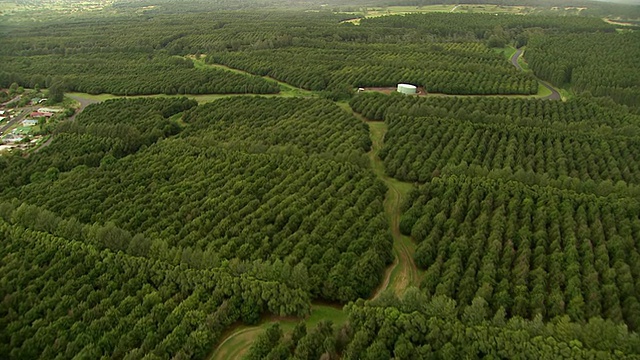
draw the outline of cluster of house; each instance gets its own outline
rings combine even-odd
[[[45,111],[40,111],[43,109],[39,109],[38,111],[33,112],[29,114],[28,118],[23,120],[22,122],[22,126],[33,126],[37,125],[40,119],[45,119],[47,120],[53,116],[54,114],[53,112]]]
[[[65,110],[64,109],[51,107],[42,107],[30,113],[25,119],[21,121],[21,127],[15,128],[12,132],[5,135],[1,138],[0,144],[5,144],[0,147],[0,151],[4,148],[11,148],[17,144],[22,143],[26,135],[30,132],[29,128],[38,124],[43,118],[46,121],[57,113]],[[10,119],[9,110],[0,110],[0,125],[5,120]]]
[[[55,115],[55,113],[63,111],[65,109],[55,108],[48,108],[44,107],[37,110],[31,113],[26,119],[22,121],[22,126],[27,127],[33,126],[37,125],[40,119],[48,120],[50,118]]]

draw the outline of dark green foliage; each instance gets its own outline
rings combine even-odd
[[[418,33],[434,35],[441,37],[465,37],[473,39],[483,39],[488,38],[492,35],[500,35],[506,38],[511,39],[522,33],[526,33],[529,29],[537,31],[544,30],[563,33],[576,33],[602,31],[615,32],[615,27],[596,18],[575,17],[571,16],[562,17],[552,16],[527,16],[504,14],[496,16],[491,14],[428,13],[426,14],[409,14],[402,16],[386,16],[363,19],[360,25],[366,28],[381,28],[398,31],[402,30],[406,33]]]
[[[550,188],[528,187],[516,182],[504,182],[484,179],[451,177],[434,179],[411,194],[403,217],[406,233],[418,242],[415,259],[417,264],[427,270],[423,284],[424,290],[428,296],[442,295],[454,298],[460,306],[471,305],[471,300],[477,297],[483,298],[494,311],[504,307],[508,315],[532,318],[538,315],[549,319],[567,314],[576,322],[599,316],[617,322],[624,322],[635,330],[640,324],[636,309],[640,293],[628,279],[631,274],[640,274],[640,255],[637,250],[640,208],[633,201],[604,199]]]
[[[149,260],[107,250],[101,251],[87,244],[55,237],[45,233],[32,231],[0,220],[0,234],[4,242],[0,254],[4,260],[0,266],[0,274],[3,284],[0,291],[3,301],[0,305],[0,357],[8,359],[33,358],[59,358],[70,359],[76,356],[121,358],[127,354],[136,358],[153,355],[161,358],[186,357],[202,358],[207,354],[224,329],[237,320],[241,304],[254,301],[259,310],[300,316],[308,311],[308,298],[305,292],[271,281],[259,280],[253,275],[230,268],[206,270],[191,270],[156,260]]]
[[[386,188],[364,166],[364,151],[369,145],[366,126],[331,102],[315,99],[238,98],[222,100],[190,111],[184,118],[189,125],[181,137],[159,141],[153,136],[147,147],[132,147],[125,157],[109,148],[95,149],[90,162],[71,168],[59,163],[60,174],[36,170],[43,164],[53,164],[78,150],[68,146],[93,134],[87,140],[104,137],[110,141],[139,144],[127,137],[146,139],[146,133],[135,134],[144,130],[152,134],[172,123],[158,113],[169,116],[193,106],[194,102],[184,99],[150,99],[109,101],[89,108],[73,123],[66,125],[65,136],[58,136],[50,147],[16,164],[13,172],[4,174],[3,182],[23,186],[5,189],[6,197],[14,196],[52,211],[65,219],[74,218],[85,224],[99,223],[108,225],[95,231],[97,245],[162,259],[173,264],[184,263],[206,268],[203,254],[215,254],[217,260],[231,260],[279,262],[295,274],[287,280],[324,299],[346,301],[368,296],[378,283],[383,269],[391,261],[390,240],[382,204]],[[244,320],[254,321],[260,312],[248,302],[243,310]],[[132,242],[137,232],[165,249]]]
[[[249,76],[219,69],[209,68],[202,69],[194,68],[192,61],[188,59],[163,55],[148,56],[142,53],[131,53],[108,52],[99,54],[47,55],[31,56],[27,58],[19,57],[0,57],[3,64],[5,73],[0,73],[0,86],[7,86],[6,81],[17,81],[26,86],[31,85],[31,80],[39,76],[41,80],[52,76],[65,84],[66,90],[84,92],[93,94],[108,93],[120,95],[170,94],[250,93],[276,93],[280,90],[276,83],[256,76]],[[57,83],[53,81],[54,94],[60,94]],[[47,86],[46,82],[37,84]]]
[[[350,105],[355,111],[372,120],[384,120],[387,113],[393,115],[450,117],[480,123],[490,123],[549,128],[555,130],[567,130],[585,133],[593,133],[623,135],[631,137],[640,135],[640,118],[624,107],[588,97],[578,97],[565,102],[505,97],[417,97],[394,94],[389,95],[373,92],[365,92],[357,95],[350,101]]]
[[[526,52],[526,58],[531,67],[537,75],[558,85],[568,84],[577,92],[588,92],[595,96],[608,96],[620,103],[640,108],[640,75],[638,71],[637,60],[640,55],[640,32],[631,32],[604,34],[600,33],[588,34],[575,34],[559,36],[537,36],[532,38]]]
[[[324,11],[299,13],[273,11],[189,13],[212,4],[199,1],[180,5],[174,0],[112,3],[109,17],[83,15],[0,30],[0,86],[10,88],[3,101],[25,90],[21,87],[48,88],[51,101],[61,100],[64,91],[121,94],[277,93],[281,88],[310,98],[228,97],[200,106],[185,98],[111,100],[88,107],[72,121],[56,124],[51,144],[29,154],[18,152],[0,156],[0,359],[70,358],[165,359],[205,358],[232,323],[257,324],[264,314],[306,317],[312,299],[345,302],[371,296],[392,258],[392,242],[383,206],[386,187],[371,171],[366,153],[372,148],[367,125],[327,99],[350,99],[352,108],[367,118],[386,121],[388,129],[380,155],[390,176],[418,185],[403,205],[399,229],[418,242],[414,262],[425,270],[420,289],[410,288],[399,299],[389,290],[369,304],[361,300],[348,306],[349,323],[337,330],[330,321],[309,329],[301,322],[289,335],[273,324],[246,354],[249,359],[296,359],[637,358],[640,343],[635,331],[640,325],[639,287],[640,187],[640,116],[602,96],[636,106],[634,63],[621,58],[620,47],[635,55],[636,34],[613,34],[614,28],[596,18],[443,14],[391,16],[362,20],[360,26],[339,23],[347,16]],[[356,87],[387,87],[409,81],[430,91],[454,94],[534,94],[539,88],[534,76],[516,69],[491,47],[528,44],[527,58],[536,73],[559,84],[569,83],[583,95],[566,102],[503,97],[417,97],[366,93],[353,96]],[[262,76],[269,76],[318,93],[301,92]],[[221,1],[215,6],[242,7],[248,3]],[[256,75],[230,71],[215,64],[224,64]],[[131,7],[154,6],[135,12]]]
[[[605,106],[585,97],[566,102],[504,98],[479,99],[461,98],[419,98],[397,95],[389,96],[381,94],[363,93],[353,98],[350,104],[355,110],[375,119],[385,119],[390,126],[385,138],[385,145],[378,155],[384,160],[386,171],[392,176],[405,181],[424,182],[435,176],[447,174],[463,174],[511,179],[531,184],[548,185],[606,196],[614,192],[623,196],[638,194],[639,152],[640,117],[619,106]]]
[[[508,175],[521,173],[525,176],[530,173],[545,174],[551,179],[571,178],[598,183],[608,181],[615,183],[619,181],[634,184],[640,183],[640,165],[635,158],[640,152],[640,143],[635,139],[586,135],[513,125],[476,123],[449,118],[415,117],[398,117],[388,119],[390,130],[386,138],[385,149],[381,154],[387,173],[403,180],[424,182],[442,172],[446,166],[465,166],[473,165],[490,171],[500,169]]]
[[[316,341],[312,343],[316,352],[313,359],[321,358],[316,355],[326,349],[322,344],[332,343],[339,339],[344,339],[347,348],[341,353],[341,359],[489,359],[520,358],[525,359],[558,358],[584,359],[588,358],[607,359],[636,359],[640,350],[640,340],[637,334],[629,332],[626,327],[597,317],[583,323],[572,322],[565,316],[545,324],[539,316],[532,320],[526,320],[516,316],[507,320],[502,309],[492,317],[484,309],[486,304],[477,299],[463,311],[457,312],[455,301],[443,296],[438,296],[430,299],[422,298],[419,308],[408,311],[402,309],[407,305],[404,299],[393,304],[382,305],[375,302],[360,301],[348,305],[349,322],[332,337],[327,337],[324,342]],[[291,348],[297,360],[300,353],[309,351],[309,342],[302,341],[296,346],[285,339],[275,345],[274,349],[284,346]],[[315,329],[308,330],[310,335],[321,333],[326,326],[320,323]],[[333,355],[328,351],[326,359],[334,359]]]
[[[260,360],[265,358],[273,351],[275,346],[281,341],[283,334],[280,328],[279,323],[273,323],[265,332],[255,339],[250,348],[248,354],[244,356],[244,359],[251,360]]]
[[[189,126],[182,136],[197,139],[202,138],[207,143],[212,145],[223,142],[230,146],[262,152],[269,148],[278,148],[291,153],[300,152],[311,154],[324,154],[364,165],[368,165],[368,160],[362,157],[363,152],[369,150],[371,145],[367,126],[348,113],[328,101],[317,99],[303,99],[242,97],[225,99],[198,107],[185,115],[184,120]]]
[[[291,338],[287,337],[283,338],[278,322],[270,327],[256,339],[249,351],[243,358],[247,360],[256,359],[310,359],[333,359],[337,358],[336,342],[335,333],[331,321],[321,321],[316,327],[307,332],[305,324],[301,323],[297,326]]]
[[[394,87],[399,83],[412,83],[422,87],[429,92],[460,94],[528,94],[537,93],[538,87],[534,79],[516,69],[504,59],[502,55],[495,53],[482,44],[470,42],[466,43],[442,43],[429,46],[402,44],[329,44],[330,48],[302,47],[286,47],[275,52],[271,50],[247,50],[240,52],[218,52],[209,57],[208,61],[216,62],[258,74],[268,75],[306,89],[313,90],[335,89],[345,85],[352,87]]]
[[[536,81],[530,76],[515,69],[501,56],[480,42],[487,40],[493,47],[514,39],[525,43],[531,32],[549,32],[612,31],[614,27],[598,20],[575,17],[537,17],[447,14],[426,14],[364,19],[361,26],[339,23],[346,16],[327,12],[292,13],[282,12],[218,12],[210,14],[155,15],[153,10],[142,18],[120,14],[108,20],[93,18],[60,23],[46,23],[15,30],[1,40],[0,59],[4,66],[0,76],[0,86],[9,86],[13,81],[25,86],[46,87],[63,80],[69,90],[97,93],[105,92],[122,95],[161,93],[171,94],[236,93],[275,93],[279,91],[277,83],[253,76],[247,76],[219,69],[196,66],[186,55],[206,54],[209,63],[220,63],[245,70],[257,75],[267,75],[306,89],[322,91],[332,99],[349,98],[352,88],[362,86],[393,86],[403,81],[425,87],[426,91],[456,94],[532,94],[538,92]]]
[[[183,98],[163,99],[133,99],[110,101],[88,107],[77,117],[76,121],[60,123],[55,130],[56,136],[51,145],[41,150],[37,156],[27,159],[17,154],[3,159],[7,159],[5,170],[0,177],[0,183],[3,191],[32,182],[57,179],[47,179],[46,173],[49,169],[66,172],[81,166],[96,167],[113,163],[116,159],[135,152],[143,146],[149,146],[159,139],[176,135],[181,129],[172,116],[197,105],[195,101]]]
[[[52,103],[58,103],[62,101],[63,101],[64,97],[65,86],[62,82],[58,81],[60,82],[55,82],[51,84],[48,90],[48,100]]]

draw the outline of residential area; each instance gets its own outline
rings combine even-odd
[[[36,90],[26,90],[22,89],[18,90],[9,88],[11,89],[0,89],[3,98],[10,98],[0,104],[0,153],[7,151],[11,151],[15,149],[26,150],[36,147],[45,140],[49,136],[48,125],[54,121],[65,118],[71,113],[73,113],[73,109],[68,109],[62,106],[55,106],[47,105],[47,98],[41,97],[43,94]]]

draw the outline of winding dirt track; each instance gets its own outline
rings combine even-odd
[[[383,122],[376,122],[368,121],[358,114],[354,114],[369,125],[372,148],[369,154],[372,169],[378,178],[389,188],[384,203],[385,212],[388,218],[393,240],[394,261],[387,269],[382,283],[372,296],[375,300],[386,288],[391,288],[397,295],[401,295],[408,286],[418,286],[420,281],[420,273],[414,262],[413,257],[415,246],[410,238],[402,235],[399,228],[402,202],[408,191],[412,189],[413,185],[401,182],[386,175],[384,165],[378,156],[378,153],[382,147],[387,129],[387,125]]]
[[[538,82],[551,91],[551,94],[542,99],[555,100],[561,100],[562,98],[561,94],[552,86],[548,83],[539,79],[538,78]],[[511,63],[519,70],[524,71],[524,70],[520,65],[518,61],[524,51],[522,48],[516,50],[516,52],[512,55],[511,59]]]

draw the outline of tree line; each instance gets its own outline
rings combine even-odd
[[[377,285],[384,268],[391,260],[390,237],[382,205],[386,188],[367,168],[364,152],[370,145],[365,125],[328,100],[244,97],[216,101],[198,110],[193,101],[185,99],[139,99],[113,100],[88,107],[75,122],[59,126],[57,136],[49,147],[22,160],[7,159],[3,173],[3,198],[17,199],[53,212],[63,219],[76,219],[81,224],[112,224],[131,235],[115,230],[112,250],[143,249],[138,254],[179,264],[183,256],[196,266],[227,261],[284,261],[293,267],[302,263],[309,271],[308,290],[313,297],[344,302],[369,295]],[[174,115],[185,110],[186,130],[182,131]],[[121,154],[116,144],[129,144]],[[149,136],[154,142],[137,142]],[[161,131],[167,127],[172,130],[168,135]],[[216,259],[201,259],[205,255]]]
[[[443,168],[449,165],[470,164],[491,170],[503,169],[507,173],[528,173],[545,174],[552,179],[557,179],[563,176],[597,183],[609,180],[615,183],[619,181],[636,185],[640,180],[637,173],[640,169],[635,157],[640,149],[638,139],[630,139],[592,135],[582,135],[569,132],[561,133],[544,129],[509,125],[479,124],[448,118],[414,117],[390,117],[388,121],[390,129],[386,136],[385,146],[380,153],[380,158],[384,160],[387,173],[402,180],[423,182],[438,174]]]
[[[550,319],[567,314],[573,321],[582,321],[595,317],[602,317],[618,323],[626,323],[633,331],[640,325],[638,297],[640,293],[634,281],[640,271],[637,265],[637,231],[640,227],[638,203],[627,199],[615,200],[541,187],[529,187],[517,182],[453,176],[435,179],[414,191],[405,204],[400,226],[402,232],[412,237],[418,244],[415,256],[416,263],[427,270],[421,285],[427,296],[443,295],[455,299],[460,306],[468,305],[475,297],[482,297],[493,311],[503,308],[509,316]]]
[[[564,36],[534,37],[527,49],[526,56],[528,62],[536,74],[542,78],[550,81],[559,86],[568,85],[576,92],[589,92],[595,96],[607,96],[622,104],[638,108],[640,104],[640,76],[637,70],[637,65],[633,60],[640,52],[637,45],[640,40],[640,36],[637,32],[572,34]]]
[[[366,301],[360,300],[345,307],[350,319],[344,326],[337,327],[329,321],[323,321],[312,327],[304,323],[299,323],[290,334],[285,334],[277,323],[268,328],[253,344],[243,359],[364,359],[368,360],[387,359],[431,359],[454,358],[476,359],[485,358],[512,358],[535,359],[541,358],[604,359],[635,359],[640,349],[639,337],[622,326],[596,316],[583,324],[571,321],[568,317],[558,317],[554,321],[546,323],[539,317],[529,320],[516,316],[509,319],[502,310],[492,314],[483,298],[476,298],[467,307],[459,308],[455,300],[442,296],[429,298],[414,288],[409,288],[400,300],[391,293],[377,301]]]
[[[353,109],[374,120],[385,120],[390,127],[379,155],[384,160],[386,170],[390,175],[406,181],[424,183],[434,176],[460,174],[517,180],[533,185],[548,185],[607,196],[614,192],[623,197],[639,194],[635,174],[638,137],[638,117],[626,108],[587,97],[581,97],[565,102],[554,102],[542,100],[505,98],[465,98],[413,97],[362,92],[349,102]]]
[[[394,87],[399,83],[410,83],[422,87],[428,92],[459,94],[532,94],[538,92],[538,85],[534,78],[515,69],[501,55],[494,52],[482,44],[470,42],[462,43],[436,43],[429,46],[417,46],[414,42],[407,44],[356,44],[329,43],[321,47],[314,43],[301,47],[292,46],[283,48],[277,52],[267,49],[220,52],[212,53],[206,60],[213,63],[219,63],[260,75],[267,75],[309,90],[337,90],[361,87]]]
[[[116,95],[179,94],[244,93],[279,93],[279,85],[272,81],[268,81],[260,77],[245,75],[214,68],[195,68],[193,62],[189,59],[161,54],[150,56],[140,53],[102,52],[98,54],[47,55],[25,57],[1,57],[5,65],[0,75],[0,86],[7,87],[14,82],[27,87],[50,87],[55,85],[61,87],[66,91],[86,92],[92,94],[110,93]]]
[[[72,21],[52,21],[18,27],[2,38],[1,59],[6,66],[0,74],[0,86],[16,82],[23,86],[48,86],[55,80],[64,83],[70,90],[94,93],[135,94],[278,93],[277,84],[258,77],[227,72],[219,69],[195,67],[181,56],[206,54],[208,61],[236,67],[258,75],[267,75],[309,90],[325,91],[334,99],[349,98],[354,87],[394,86],[401,82],[416,83],[428,91],[455,94],[532,94],[537,92],[537,83],[530,75],[517,71],[501,55],[488,48],[513,42],[522,47],[535,34],[612,32],[616,28],[595,18],[539,16],[524,17],[512,15],[493,16],[489,14],[416,14],[366,19],[358,26],[341,22],[347,15],[323,11],[292,14],[280,11],[259,12],[246,10],[237,12],[196,13],[167,15],[152,10],[138,17],[119,14],[107,20],[99,17],[81,17]],[[254,24],[247,30],[246,22]]]
[[[43,359],[85,357],[90,358],[111,357],[128,359],[157,358],[203,358],[226,328],[239,319],[254,323],[262,310],[276,314],[301,316],[308,313],[308,293],[278,282],[258,279],[250,273],[233,266],[212,270],[194,270],[108,250],[99,250],[87,243],[69,240],[7,223],[3,218],[0,222],[0,232],[4,240],[1,253],[4,259],[0,271],[4,285],[0,291],[4,301],[0,304],[2,319],[0,350],[3,358],[39,358]]]

